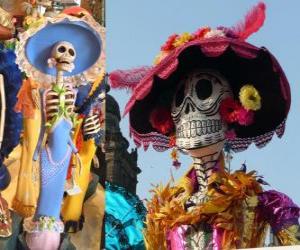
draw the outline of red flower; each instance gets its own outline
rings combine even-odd
[[[169,51],[174,49],[175,48],[173,44],[179,35],[178,34],[174,34],[170,36],[169,37],[165,43],[161,48],[162,51]]]
[[[151,126],[161,133],[165,135],[170,133],[173,131],[174,127],[174,123],[172,119],[170,111],[166,108],[165,107],[161,107],[153,110],[150,115],[150,122]]]
[[[254,112],[250,110],[246,110],[246,109],[242,107],[237,111],[238,115],[238,122],[239,124],[244,126],[248,126],[252,124],[254,120]]]
[[[194,39],[200,39],[204,37],[210,30],[211,32],[211,28],[207,27],[203,27],[199,29],[193,34]]]
[[[238,110],[240,109],[240,105],[235,101],[231,98],[230,97],[223,100],[220,105],[220,113],[222,120],[228,123],[238,122]]]
[[[175,146],[176,144],[176,137],[177,136],[173,135],[169,137],[169,147],[171,148]]]

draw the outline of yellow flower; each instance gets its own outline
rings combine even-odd
[[[256,111],[260,109],[261,107],[261,97],[259,93],[256,88],[252,85],[251,85],[247,84],[249,85],[244,85],[240,90],[239,94],[239,98],[242,105],[245,109],[250,110]]]
[[[173,44],[174,47],[178,47],[190,41],[193,37],[190,33],[186,32],[182,33],[179,37],[178,36],[175,40]]]

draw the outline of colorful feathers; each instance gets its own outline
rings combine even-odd
[[[247,14],[244,20],[231,29],[236,35],[239,39],[245,40],[252,34],[256,32],[263,26],[265,19],[265,11],[266,7],[264,3],[260,2],[250,10]]]
[[[116,70],[110,73],[109,76],[110,85],[112,88],[116,88],[123,89],[123,88],[133,90],[141,80],[152,68],[152,67],[145,66],[143,67],[137,68],[129,70]]]

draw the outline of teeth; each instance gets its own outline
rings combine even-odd
[[[210,120],[194,121],[186,122],[181,125],[177,128],[177,138],[195,138],[195,137],[214,133],[219,132],[222,128],[222,124],[220,120],[212,119],[214,120],[208,119]]]

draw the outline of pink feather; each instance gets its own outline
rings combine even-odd
[[[236,25],[236,26],[232,28],[232,30],[240,39],[245,40],[252,34],[256,32],[263,26],[265,19],[265,13],[266,7],[264,3],[260,2],[250,10],[247,14],[244,20]]]
[[[110,85],[112,88],[125,89],[123,88],[133,90],[136,86],[141,80],[149,71],[152,67],[145,66],[143,67],[137,68],[129,70],[116,70],[110,73],[109,76]]]

